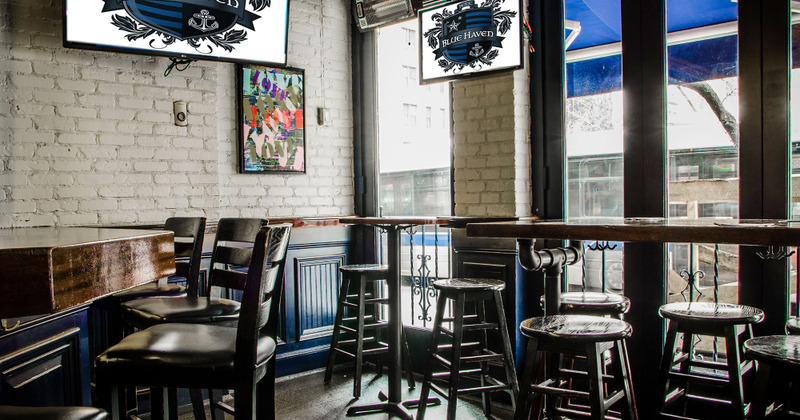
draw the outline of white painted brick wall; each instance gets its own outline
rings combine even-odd
[[[68,49],[62,47],[62,0],[0,0],[0,149],[0,228],[42,225],[73,225],[159,222],[172,215],[204,215],[212,219],[225,216],[270,217],[347,215],[353,213],[352,155],[352,71],[350,63],[350,1],[291,0],[288,65],[305,69],[307,175],[238,175],[235,65],[229,63],[195,62],[184,72],[173,71],[168,77],[163,76],[168,59],[136,55]],[[172,103],[178,99],[188,102],[189,127],[177,127],[172,124]],[[316,125],[316,109],[322,107],[330,117],[325,126]]]
[[[453,87],[454,179],[455,212],[457,216],[530,216],[530,140],[528,120],[529,111],[527,75],[523,70],[494,76],[456,82]]]

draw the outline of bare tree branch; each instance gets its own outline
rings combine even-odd
[[[732,144],[738,149],[739,145],[739,132],[737,120],[731,113],[726,110],[720,98],[707,82],[693,82],[678,85],[690,89],[698,93],[708,104],[729,136]]]

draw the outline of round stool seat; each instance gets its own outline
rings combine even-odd
[[[433,285],[435,289],[446,291],[488,291],[503,290],[505,287],[505,282],[500,280],[492,279],[468,278],[452,278],[450,279],[443,279],[435,281]]]
[[[786,324],[786,332],[789,334],[796,335],[800,335],[800,318],[796,317],[790,317]]]
[[[342,274],[350,276],[353,280],[363,280],[367,281],[382,280],[386,279],[388,276],[388,265],[370,264],[354,264],[352,265],[345,265],[340,267],[339,269]]]
[[[630,308],[630,299],[625,296],[611,293],[589,292],[570,292],[561,294],[560,309],[563,314],[576,313],[591,315],[618,315],[627,313]]]
[[[633,331],[630,324],[618,319],[584,315],[553,315],[555,316],[536,317],[525,320],[520,325],[520,330],[523,335],[540,339],[559,340],[578,342],[594,342],[615,341],[629,337]]]
[[[730,325],[753,324],[761,322],[764,318],[764,312],[760,309],[744,305],[721,303],[716,304],[709,302],[676,302],[661,306],[659,309],[660,316],[667,319],[672,319],[683,322],[688,321],[700,321],[708,324],[725,325]]]
[[[90,407],[28,407],[6,406],[0,406],[0,418],[7,420],[28,420],[32,419],[45,420],[100,420],[107,419],[108,415],[106,411],[101,409]]]
[[[800,336],[774,335],[772,336],[762,336],[749,339],[744,343],[744,352],[747,358],[776,365],[781,365],[785,367],[800,368]]]

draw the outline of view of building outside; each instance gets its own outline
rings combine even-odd
[[[451,214],[451,90],[448,82],[419,86],[419,36],[417,19],[376,29],[377,42],[376,53],[377,60],[378,144],[380,179],[379,201],[381,214],[385,216],[447,216]],[[450,235],[446,229],[431,226],[404,231],[401,236],[402,309],[404,325],[429,326],[435,314],[435,293],[431,282],[450,276]],[[384,262],[386,250],[383,245]]]
[[[384,215],[442,216],[450,214],[450,176],[451,144],[450,87],[448,82],[419,86],[419,76],[418,21],[411,20],[377,30],[378,96],[378,125],[380,178],[380,204]]]

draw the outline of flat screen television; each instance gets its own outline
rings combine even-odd
[[[289,0],[64,0],[64,47],[74,48],[117,51],[122,52],[183,58],[263,64],[286,66],[286,61]]]
[[[523,68],[522,8],[520,0],[461,0],[422,10],[418,13],[420,41],[420,85],[499,71]]]

